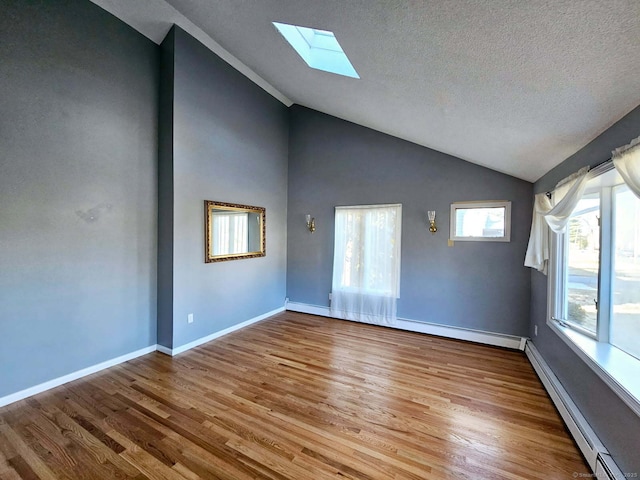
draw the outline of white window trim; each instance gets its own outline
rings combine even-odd
[[[547,286],[547,324],[571,349],[583,361],[599,376],[630,409],[640,416],[640,360],[610,344],[580,333],[574,328],[563,325],[562,320],[556,317],[559,306],[563,300],[562,294],[564,287],[563,265],[559,260],[559,249],[564,247],[564,235],[551,233],[550,246],[549,272]]]
[[[450,234],[449,239],[453,241],[482,242],[510,242],[511,228],[511,201],[473,201],[471,202],[456,202],[451,204],[450,217]],[[462,237],[456,235],[456,210],[461,209],[472,209],[475,208],[505,208],[505,231],[503,237]]]

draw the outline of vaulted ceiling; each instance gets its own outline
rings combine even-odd
[[[640,104],[640,0],[214,0],[92,0],[159,44],[173,23],[179,25],[285,104],[297,103],[532,182],[571,155]],[[274,21],[333,31],[361,78],[355,79],[310,69],[272,25]]]

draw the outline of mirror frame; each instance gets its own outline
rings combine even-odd
[[[266,208],[260,207],[206,200],[204,201],[205,223],[205,263],[209,263],[250,258],[262,257],[266,256]],[[259,229],[260,233],[260,251],[233,254],[217,255],[213,255],[212,232],[213,223],[211,213],[217,207],[222,207],[226,210],[246,211],[252,213],[258,213],[261,225]]]

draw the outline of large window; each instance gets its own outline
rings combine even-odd
[[[396,317],[396,302],[399,297],[402,205],[386,205],[336,207],[335,218],[335,238],[331,309],[332,315],[341,318],[379,324],[392,324]]]
[[[612,188],[614,218],[612,231],[613,245],[612,254],[611,293],[611,313],[609,323],[610,343],[640,359],[640,200],[624,184]]]
[[[598,341],[610,344],[640,360],[640,200],[629,190],[616,170],[610,170],[589,180],[585,191],[570,217],[565,233],[556,236],[555,303],[552,307],[552,315],[566,326]]]
[[[564,273],[566,277],[565,313],[564,318],[574,326],[584,330],[589,334],[595,336],[597,331],[598,280],[600,269],[600,230],[599,226],[600,216],[600,192],[586,193],[578,203],[569,221],[564,241],[566,263]]]

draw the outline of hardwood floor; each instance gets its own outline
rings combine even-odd
[[[571,479],[574,472],[591,473],[527,360],[521,352],[296,313],[286,312],[172,358],[156,352],[0,409],[0,479],[115,479],[247,479],[252,478],[314,480],[329,478],[374,479],[429,479],[452,478],[495,479]]]

